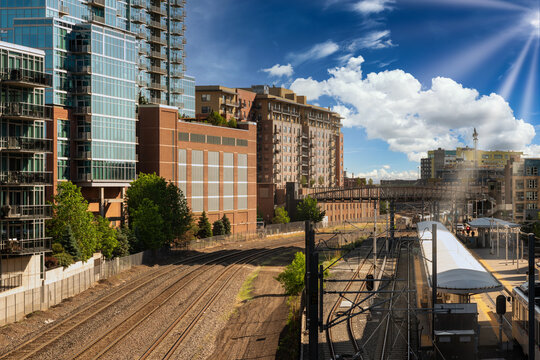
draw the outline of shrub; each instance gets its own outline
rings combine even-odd
[[[199,219],[198,226],[199,230],[197,234],[198,239],[199,238],[207,238],[212,236],[212,227],[206,215],[205,211],[204,211]]]
[[[224,226],[226,236],[231,234],[231,224],[229,218],[225,215],[224,214],[221,220]]]
[[[225,229],[222,220],[216,220],[213,224],[213,228],[212,233],[213,231],[213,236],[224,235],[225,235]]]
[[[62,244],[58,243],[54,243],[53,242],[52,247],[53,254],[61,253],[64,252],[64,248],[63,248]]]
[[[304,287],[305,267],[305,255],[301,252],[297,252],[291,264],[287,265],[284,271],[279,274],[276,278],[282,285],[284,287],[286,294],[291,296],[300,294]]]
[[[73,257],[68,253],[64,252],[62,253],[56,254],[54,257],[57,259],[58,263],[58,265],[65,267],[67,267],[75,262],[74,261]]]

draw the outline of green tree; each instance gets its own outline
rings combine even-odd
[[[73,257],[68,253],[64,252],[53,255],[55,256],[53,257],[56,258],[58,265],[65,267],[67,267],[75,262],[74,261]]]
[[[213,228],[212,230],[213,236],[224,235],[225,235],[225,228],[223,223],[221,219],[217,220],[213,223]]]
[[[90,258],[97,248],[97,234],[94,223],[94,217],[92,213],[88,212],[88,203],[81,194],[81,189],[69,181],[59,183],[52,207],[53,209],[53,218],[47,221],[47,235],[53,238],[53,242],[62,242],[62,238],[68,225],[70,226],[79,249],[80,253],[80,259],[85,261]]]
[[[121,257],[129,255],[132,244],[136,244],[136,239],[132,231],[127,226],[123,226],[116,231],[116,235],[118,246],[114,249],[113,256],[116,257]]]
[[[138,241],[137,242],[140,250],[147,249],[157,250],[164,245],[166,239],[165,234],[162,230],[164,226],[164,221],[159,211],[159,207],[151,200],[145,197],[141,202],[141,206],[132,212],[133,216],[132,223],[133,228]]]
[[[362,186],[366,185],[366,179],[364,178],[356,178],[356,185],[358,186]]]
[[[310,187],[313,187],[316,182],[315,179],[310,179],[309,184],[310,182]]]
[[[212,228],[210,223],[206,215],[205,211],[203,211],[202,214],[199,219],[198,224],[199,232],[198,230],[197,237],[200,238],[207,238],[212,236]]]
[[[301,201],[297,206],[297,216],[299,221],[311,220],[316,223],[322,221],[325,216],[326,212],[321,210],[321,209],[317,204],[317,200],[309,196]]]
[[[229,126],[227,127],[233,128],[237,128],[237,121],[234,117],[230,119],[227,124]]]
[[[368,181],[368,185],[373,185],[373,180],[370,178]]]
[[[388,210],[387,202],[385,201],[381,201],[383,202],[379,202],[379,214],[386,214]]]
[[[213,125],[220,126],[227,126],[227,122],[225,118],[218,113],[217,111],[212,111],[214,112],[210,113],[207,119],[207,122]]]
[[[116,249],[119,246],[117,237],[117,233],[116,229],[112,228],[109,220],[101,216],[96,216],[96,226],[98,237],[98,248],[101,252],[105,258],[109,259],[113,257]]]
[[[324,183],[324,178],[323,176],[319,176],[318,181],[318,182],[321,187]]]
[[[273,219],[272,218],[272,223],[277,224],[285,224],[290,222],[290,217],[288,216],[288,212],[286,211],[284,207],[277,207],[275,210],[275,215]]]
[[[65,252],[69,253],[73,258],[76,261],[80,259],[81,255],[80,251],[79,246],[74,236],[69,223],[65,228],[63,236],[62,236],[60,244],[62,248],[62,251],[58,251],[58,253]]]
[[[224,226],[226,236],[231,234],[231,224],[229,218],[224,214],[221,220],[222,221]]]
[[[301,252],[296,252],[295,257],[291,263],[285,267],[284,271],[279,274],[276,278],[283,286],[287,295],[299,295],[304,287],[305,269],[305,255]]]
[[[304,175],[302,175],[300,179],[300,184],[303,186],[301,187],[306,187],[308,183],[307,177]]]
[[[182,191],[172,183],[168,183],[165,179],[154,174],[144,174],[140,173],[137,180],[132,182],[126,193],[126,201],[130,227],[133,229],[134,214],[138,212],[143,203],[144,199],[150,200],[152,204],[158,207],[158,212],[163,222],[162,227],[160,231],[163,235],[164,243],[171,243],[189,229],[192,220],[192,216]]]

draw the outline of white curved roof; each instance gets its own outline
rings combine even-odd
[[[482,266],[463,244],[439,222],[429,221],[425,221],[417,223],[417,228],[421,244],[422,253],[424,258],[424,265],[431,285],[432,263],[432,224],[437,224],[437,288],[439,292],[444,292],[458,294],[470,294],[488,292],[502,290],[502,286],[498,280]]]

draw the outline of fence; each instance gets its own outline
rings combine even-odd
[[[0,298],[0,326],[23,319],[25,315],[40,310],[45,310],[52,306],[59,304],[63,300],[78,294],[84,291],[93,285],[99,280],[108,278],[137,265],[141,265],[150,259],[151,252],[141,252],[129,256],[108,260],[96,261],[95,266],[55,282],[43,285],[40,287],[7,295]]]

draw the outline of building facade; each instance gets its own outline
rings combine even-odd
[[[45,202],[45,188],[52,185],[52,173],[45,171],[45,156],[52,151],[52,142],[46,138],[46,124],[52,120],[51,107],[44,105],[44,89],[52,85],[51,75],[44,72],[45,63],[44,52],[36,49],[0,42],[0,222],[0,291],[28,284],[29,281],[38,281],[43,278],[44,253],[52,248],[50,239],[45,237],[45,220],[51,216],[51,207]]]
[[[238,122],[238,128],[215,126],[200,122],[179,120],[176,108],[172,107],[147,105],[139,107],[139,168],[142,173],[155,173],[178,185],[186,197],[188,204],[194,215],[198,216],[205,210],[211,223],[225,215],[230,219],[233,232],[238,233],[255,230],[257,211],[256,188],[256,124],[248,122]]]
[[[540,159],[536,158],[528,158],[517,161],[512,164],[512,177],[511,181],[512,187],[512,217],[514,221],[519,222],[535,221],[540,219],[539,217],[540,201],[538,195],[538,185],[540,181],[539,171],[540,167]]]
[[[165,104],[176,107],[181,116],[194,117],[194,79],[185,74],[185,0],[97,0],[93,1],[73,0],[5,0],[0,3],[0,28],[7,40],[19,44],[43,49],[46,55],[45,72],[52,74],[52,87],[45,92],[45,102],[67,110],[55,110],[54,129],[48,135],[52,137],[57,136],[55,150],[56,169],[52,168],[59,181],[70,180],[82,187],[83,195],[89,200],[91,210],[115,220],[122,219],[121,197],[125,189],[137,175],[136,133],[138,104]]]

